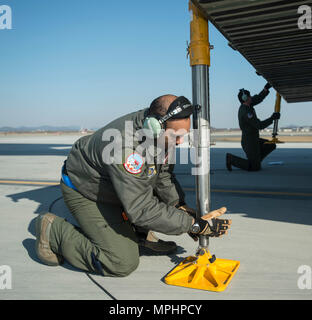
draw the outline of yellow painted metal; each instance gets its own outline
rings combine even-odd
[[[277,91],[276,95],[276,99],[275,103],[274,112],[280,112],[281,108],[281,96]],[[277,137],[277,126],[276,128],[276,132],[273,132],[272,138],[273,139],[264,143],[266,144],[280,144],[285,142],[279,140]]]
[[[20,184],[37,185],[41,185],[56,186],[60,184],[59,182],[54,182],[36,181],[30,181],[12,180],[0,180],[0,184]]]
[[[240,262],[232,260],[214,258],[207,249],[202,248],[195,256],[190,256],[185,259],[168,274],[165,278],[165,283],[171,285],[179,286],[210,291],[220,292],[225,290],[240,266]]]
[[[265,144],[281,144],[286,142],[280,141],[277,137],[273,137],[270,141],[265,142]]]
[[[210,49],[208,29],[208,22],[206,18],[202,14],[198,8],[190,1],[189,4],[189,9],[192,13],[192,20],[190,24],[190,38],[191,42],[188,48],[188,53],[190,57],[190,66],[201,65],[206,65],[210,66]]]
[[[276,96],[275,107],[274,111],[276,112],[280,112],[281,106],[281,96],[277,91]]]
[[[200,247],[197,252],[196,255],[187,257],[165,276],[164,280],[166,284],[210,291],[224,291],[239,268],[240,263],[239,261],[229,260],[216,258],[210,254],[207,247],[200,243]],[[189,10],[192,11],[191,32],[191,41],[188,50],[190,57],[190,63],[192,67],[197,68],[198,65],[210,66],[210,49],[208,29],[208,22],[202,14],[194,5],[190,0],[189,5]],[[209,80],[208,79],[199,84],[205,86],[209,84],[204,82]]]

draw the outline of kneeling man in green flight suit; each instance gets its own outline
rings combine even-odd
[[[168,152],[171,144],[178,145],[184,140],[180,130],[185,134],[189,132],[193,107],[188,99],[171,95],[165,95],[155,99],[148,108],[123,116],[92,134],[81,138],[74,144],[62,169],[61,190],[67,207],[78,223],[78,227],[74,226],[62,218],[50,213],[39,215],[36,219],[36,252],[42,262],[51,266],[62,264],[65,260],[75,267],[85,271],[92,272],[105,276],[118,277],[127,276],[136,269],[139,263],[139,250],[140,246],[155,254],[167,254],[174,253],[177,247],[175,242],[159,240],[151,230],[170,235],[179,235],[187,232],[195,241],[199,234],[217,237],[226,234],[232,220],[216,218],[226,212],[225,207],[213,211],[201,217],[196,217],[196,212],[185,204],[183,191],[173,173],[174,164],[168,162]],[[121,162],[114,156],[110,158],[110,134],[120,132],[116,145],[122,148]],[[139,148],[147,138],[137,139],[136,132],[142,129],[151,133],[153,143],[146,148]],[[164,156],[161,162],[152,151],[163,136],[164,143],[159,143]],[[132,146],[128,141],[134,141]]]
[[[261,121],[258,119],[255,111],[254,106],[262,102],[269,93],[271,86],[268,82],[259,94],[252,96],[248,90],[240,89],[238,96],[241,105],[238,112],[238,117],[240,129],[242,130],[241,145],[248,159],[244,159],[229,153],[226,154],[226,166],[229,171],[232,171],[232,166],[248,171],[257,171],[261,170],[261,161],[274,150],[276,149],[276,144],[265,144],[268,140],[260,138],[259,134],[259,130],[263,129],[271,125],[275,119],[280,119],[280,113],[275,112],[268,119]]]

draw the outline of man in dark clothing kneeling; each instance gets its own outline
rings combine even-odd
[[[276,144],[266,144],[267,140],[263,139],[259,137],[259,130],[266,128],[272,124],[274,120],[280,118],[280,113],[275,112],[267,119],[263,121],[258,120],[254,107],[254,106],[262,102],[269,93],[271,86],[268,82],[262,91],[257,95],[251,96],[249,91],[241,88],[238,95],[238,98],[241,103],[238,114],[239,125],[242,132],[241,145],[248,159],[244,159],[228,153],[226,155],[226,166],[229,171],[231,171],[233,166],[249,171],[256,171],[261,170],[261,161],[276,148]]]

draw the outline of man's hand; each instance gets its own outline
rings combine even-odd
[[[280,113],[278,112],[274,112],[271,117],[272,120],[276,120],[280,119]]]
[[[270,90],[268,89],[272,88],[272,86],[268,81],[264,87],[266,90]]]
[[[208,222],[206,226],[199,234],[205,235],[209,235],[211,237],[219,237],[223,235],[228,233],[228,229],[229,229],[232,222],[232,220],[228,219],[222,219],[216,218],[222,215],[227,211],[226,207],[221,208],[213,211],[201,217],[201,219],[202,219]]]

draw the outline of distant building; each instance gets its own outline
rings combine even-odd
[[[310,132],[311,131],[311,127],[301,127],[300,130],[300,132]]]

